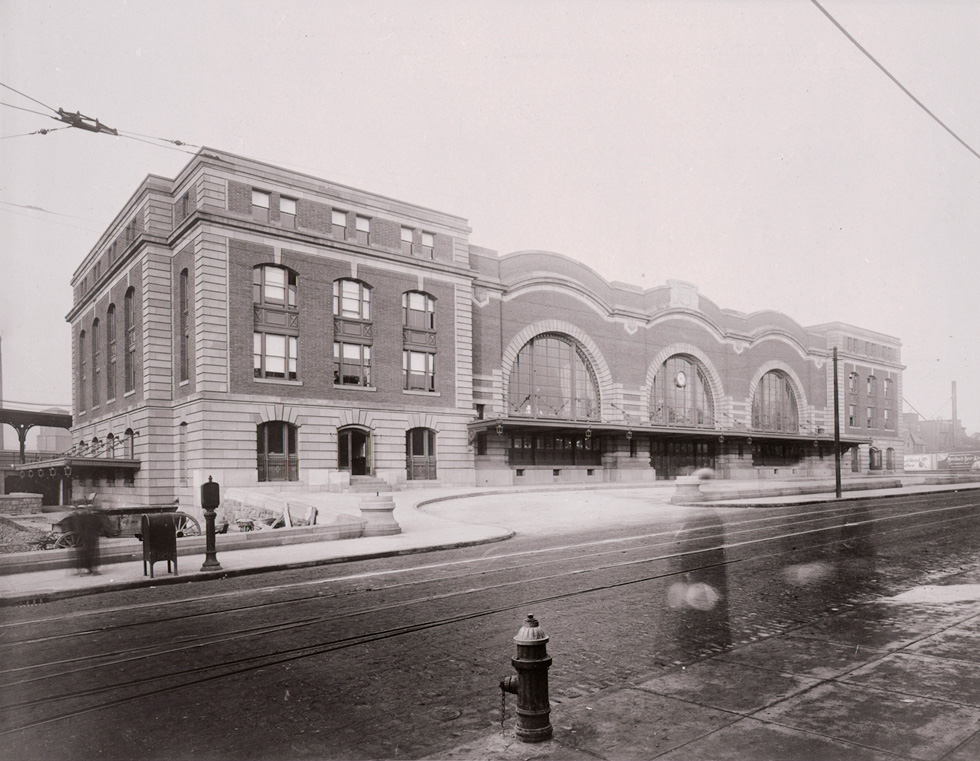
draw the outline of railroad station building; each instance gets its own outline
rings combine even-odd
[[[195,503],[208,476],[226,487],[343,489],[360,480],[399,488],[417,480],[452,485],[638,482],[668,479],[707,466],[724,478],[832,476],[834,467],[833,348],[837,348],[841,437],[847,470],[863,474],[902,467],[900,340],[839,322],[803,328],[784,314],[768,311],[744,314],[720,307],[688,283],[671,280],[648,290],[610,281],[567,256],[535,251],[504,255],[473,245],[466,219],[216,150],[202,148],[175,178],[147,176],[76,271],[71,313],[74,421],[71,461],[73,489],[98,492],[103,504]]]

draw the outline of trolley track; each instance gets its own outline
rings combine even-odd
[[[449,626],[534,605],[593,594],[621,587],[668,579],[683,572],[668,568],[603,583],[579,586],[552,594],[527,597],[504,605],[480,606],[478,596],[533,583],[570,581],[592,574],[632,569],[655,563],[667,563],[684,555],[709,553],[724,545],[726,553],[792,538],[837,530],[842,526],[838,524],[714,545],[718,532],[699,539],[700,548],[689,552],[663,553],[573,570],[487,584],[351,610],[341,614],[306,617],[277,624],[230,631],[175,648],[160,649],[134,648],[123,657],[80,666],[67,673],[63,667],[113,655],[105,653],[61,661],[58,674],[31,676],[31,672],[49,668],[54,664],[39,664],[5,672],[24,676],[2,686],[4,690],[15,691],[53,679],[111,668],[143,659],[180,654],[207,646],[317,625],[332,624],[396,609],[422,608],[456,598],[471,599],[470,609],[455,615],[431,617],[402,626],[335,637],[309,644],[246,655],[134,679],[113,681],[107,684],[9,702],[0,709],[3,714],[19,713],[121,692],[128,694],[36,719],[8,724],[0,734],[5,734],[162,693],[289,662],[435,628]],[[976,503],[919,511],[914,515],[884,515],[861,522],[880,525],[903,517],[936,518],[909,526],[891,526],[878,532],[879,537],[950,526],[976,517]],[[793,550],[783,549],[760,554],[752,553],[725,561],[725,565],[789,555]],[[526,564],[473,572],[467,576],[484,576],[530,567]],[[616,548],[590,554],[589,559],[640,550]],[[826,541],[809,546],[813,549],[832,547],[847,540],[830,536]],[[416,580],[381,587],[386,590],[403,589],[427,582]],[[688,565],[686,571],[711,569],[719,564]],[[328,602],[329,597],[302,598]],[[820,511],[824,520],[834,511]],[[546,560],[531,566],[542,566],[554,561]],[[238,612],[251,610],[254,606],[242,606]],[[586,541],[575,546],[602,544]],[[649,535],[663,537],[668,531]],[[736,532],[724,531],[729,538]],[[797,527],[799,522],[782,527]],[[706,538],[712,546],[703,546]]]
[[[261,589],[237,590],[178,600],[132,604],[118,607],[0,623],[0,652],[4,648],[176,621],[291,605],[303,601],[338,597],[352,592],[323,592],[227,607],[215,608],[215,603],[246,596],[253,597],[259,592],[278,595],[289,591],[340,584],[356,584],[378,578],[452,571],[452,575],[444,578],[456,581],[466,577],[519,570],[564,561],[570,553],[582,559],[629,552],[634,543],[644,550],[675,543],[682,534],[699,532],[701,528],[687,529],[682,527],[625,537],[581,542],[516,552],[496,554],[403,568],[358,573],[266,586]],[[773,515],[767,508],[764,515],[725,522],[724,536],[735,536],[770,526],[775,531],[854,515],[853,506],[835,506],[798,513]],[[196,605],[208,605],[204,611],[180,611],[170,615],[22,639],[10,639],[7,632],[21,628],[49,624],[62,624],[92,617],[105,618],[117,613],[129,613],[140,610],[158,611],[164,608],[181,608]],[[909,518],[930,514],[937,510],[968,511],[980,508],[980,501],[971,496],[964,504],[872,517],[864,521],[873,523],[885,520]],[[380,591],[439,582],[440,576],[423,576],[419,579],[403,580],[377,586],[363,585],[351,591]],[[892,497],[889,503],[871,508],[878,514],[904,510],[908,505],[922,503],[921,496]],[[470,572],[454,570],[498,561],[512,561],[515,565],[479,569]],[[549,556],[528,564],[525,558]],[[660,540],[659,544],[649,545],[650,540]],[[824,529],[831,530],[842,524],[835,524]]]

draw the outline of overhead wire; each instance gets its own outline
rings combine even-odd
[[[4,102],[0,102],[0,106],[6,106],[12,108],[30,113],[36,114],[47,118],[51,118],[57,120],[55,117],[49,117],[49,115],[36,110],[22,107],[11,104]]]
[[[0,82],[0,86],[12,91],[50,110],[56,114],[59,114],[58,110],[25,93],[22,92],[4,83]]]
[[[45,135],[51,132],[58,131],[70,128],[70,125],[64,127],[40,129],[32,132],[13,135],[0,136],[0,140],[19,137],[38,135]]]
[[[853,44],[880,70],[914,102],[956,140],[972,154],[980,160],[980,154],[947,125],[895,77],[831,15],[817,0],[809,0],[812,4],[824,14],[838,29]]]
[[[0,86],[18,94],[52,111],[55,115],[51,116],[36,110],[3,102],[0,105],[53,119],[60,122],[69,122],[67,127],[61,127],[55,129],[63,129],[73,127],[80,127],[89,131],[98,132],[105,132],[152,145],[195,155],[194,151],[184,150],[182,146],[198,148],[202,147],[184,141],[139,133],[117,130],[110,130],[96,120],[94,125],[100,129],[95,129],[88,125],[81,124],[81,119],[89,119],[89,117],[80,117],[80,114],[66,114],[63,109],[56,109],[31,96],[0,81]],[[38,134],[46,134],[55,128],[40,131],[0,137],[1,140],[7,137],[20,137]],[[157,142],[150,141],[158,141],[173,145],[161,145]]]

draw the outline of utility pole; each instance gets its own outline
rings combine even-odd
[[[835,492],[837,500],[842,497],[841,467],[840,432],[839,397],[838,366],[838,350],[835,345],[833,348],[833,366],[834,380],[833,384],[834,392],[834,440],[835,462]]]
[[[957,438],[957,398],[956,381],[952,381],[951,390],[952,398],[952,411],[950,448],[951,452],[956,450]]]

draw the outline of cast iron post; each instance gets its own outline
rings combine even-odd
[[[212,481],[212,477],[209,475],[208,482],[201,487],[201,501],[206,523],[206,557],[201,569],[202,571],[221,570],[221,566],[216,557],[216,544],[215,527],[216,509],[220,504],[220,489],[219,484]]]

